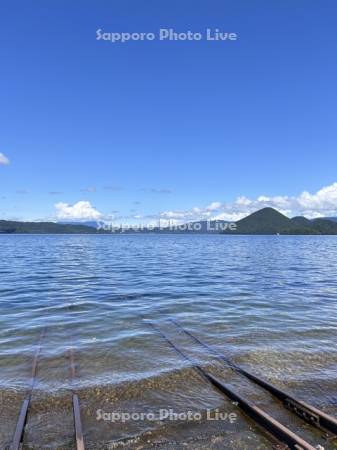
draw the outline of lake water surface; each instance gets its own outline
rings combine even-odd
[[[176,344],[195,360],[299,434],[309,436],[313,445],[321,444],[320,433],[313,433],[281,408],[261,390],[252,386],[229,369],[224,369],[204,350],[168,321],[173,318],[204,341],[228,356],[235,362],[337,417],[337,237],[316,236],[127,235],[77,235],[73,236],[1,235],[0,240],[0,449],[6,448],[11,440],[22,401],[29,385],[33,356],[43,331],[36,384],[26,427],[24,449],[74,449],[71,401],[71,388],[79,394],[87,449],[138,448],[244,449],[271,448],[270,441],[227,399],[209,385],[147,323],[150,318]],[[110,422],[102,420],[99,412],[154,413],[169,407],[176,413],[195,411],[203,416],[197,420],[133,420]],[[237,415],[236,421],[206,419],[207,412],[216,410]],[[74,350],[77,378],[71,386],[69,355],[70,348]],[[333,443],[323,443],[326,449],[337,448]]]

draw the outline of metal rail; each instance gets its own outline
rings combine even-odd
[[[41,331],[37,347],[34,356],[32,365],[30,385],[29,391],[24,400],[21,407],[16,426],[12,442],[10,446],[10,450],[20,450],[22,442],[27,419],[28,412],[33,392],[36,382],[37,369],[38,365],[38,360],[41,350],[41,343],[43,338],[45,334],[45,328]]]
[[[337,420],[333,417],[327,414],[315,407],[303,401],[284,391],[237,365],[210,346],[202,341],[187,330],[175,320],[169,319],[173,324],[200,345],[202,346],[227,365],[269,392],[284,404],[284,406],[293,412],[305,421],[310,424],[321,430],[325,433],[324,437],[330,440],[336,438],[337,430]]]
[[[78,395],[77,395],[72,388],[72,398],[73,414],[75,431],[76,449],[79,450],[85,450],[85,447],[83,433],[80,408],[80,403]],[[75,381],[76,377],[76,368],[74,350],[72,345],[69,350],[70,367],[71,379],[71,385],[73,385]]]
[[[262,410],[239,395],[217,378],[212,375],[202,368],[192,359],[183,352],[167,337],[163,331],[157,327],[150,321],[145,322],[151,327],[185,360],[192,364],[193,368],[205,379],[209,381],[216,388],[232,400],[236,402],[242,411],[243,411],[261,427],[266,431],[268,435],[273,437],[274,441],[278,443],[278,448],[287,448],[295,450],[316,450],[313,446],[300,437]]]

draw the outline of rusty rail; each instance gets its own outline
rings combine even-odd
[[[73,414],[75,431],[76,449],[79,450],[85,450],[85,447],[83,433],[80,408],[80,403],[78,395],[74,391],[72,387],[72,398]],[[70,368],[71,380],[71,384],[73,387],[76,377],[76,365],[75,360],[74,349],[72,345],[69,350]]]
[[[235,392],[221,381],[209,373],[201,367],[192,359],[177,347],[165,334],[162,330],[157,327],[150,321],[145,322],[158,333],[182,358],[190,363],[193,367],[203,378],[207,380],[215,387],[229,398],[237,403],[241,410],[252,419],[258,425],[265,431],[268,436],[272,436],[279,448],[287,448],[295,450],[316,450],[313,446],[287,428],[268,414]]]
[[[192,339],[200,345],[212,353],[215,357],[253,382],[266,390],[283,403],[285,407],[293,412],[305,421],[310,424],[321,430],[325,433],[324,437],[329,440],[336,438],[337,430],[337,420],[333,417],[327,414],[315,407],[303,401],[284,391],[237,365],[224,356],[219,352],[209,345],[205,343],[195,336],[176,321],[170,318],[170,322]]]
[[[10,446],[10,450],[20,450],[22,442],[27,419],[28,412],[33,392],[36,382],[37,369],[38,365],[38,361],[41,350],[41,343],[43,338],[45,334],[45,327],[40,334],[39,339],[35,353],[33,359],[31,374],[30,386],[29,391],[24,400],[21,407],[16,426],[12,442]]]

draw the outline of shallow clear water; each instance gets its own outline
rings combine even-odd
[[[71,408],[71,388],[79,393],[87,448],[183,448],[270,448],[270,443],[233,405],[205,382],[148,324],[144,317],[155,321],[167,335],[188,354],[283,422],[291,425],[297,433],[307,432],[301,423],[276,408],[270,399],[226,369],[222,370],[208,353],[167,321],[173,317],[191,331],[238,363],[337,417],[337,237],[285,236],[157,235],[48,236],[2,235],[0,243],[0,449],[10,443],[20,406],[29,385],[32,361],[40,335],[43,330],[37,378],[25,435],[24,448],[74,448]],[[206,413],[207,409],[219,408],[239,415],[235,424],[201,418],[199,423],[179,421],[135,421],[111,423],[97,419],[97,410],[128,412],[156,411],[169,406],[178,412],[190,410]],[[77,378],[71,385],[69,362],[69,348],[74,348]],[[312,433],[312,443],[320,443],[320,434]],[[331,443],[324,448],[335,448]]]

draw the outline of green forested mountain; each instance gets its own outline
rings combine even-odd
[[[33,234],[88,234],[97,233],[97,230],[95,228],[83,225],[58,224],[53,222],[24,222],[12,221],[0,220],[0,233]]]
[[[226,234],[311,234],[315,235],[324,234],[337,234],[337,223],[326,219],[318,219],[310,220],[303,217],[295,217],[291,219],[272,208],[264,208],[236,222],[237,227],[237,231],[225,231]]]

